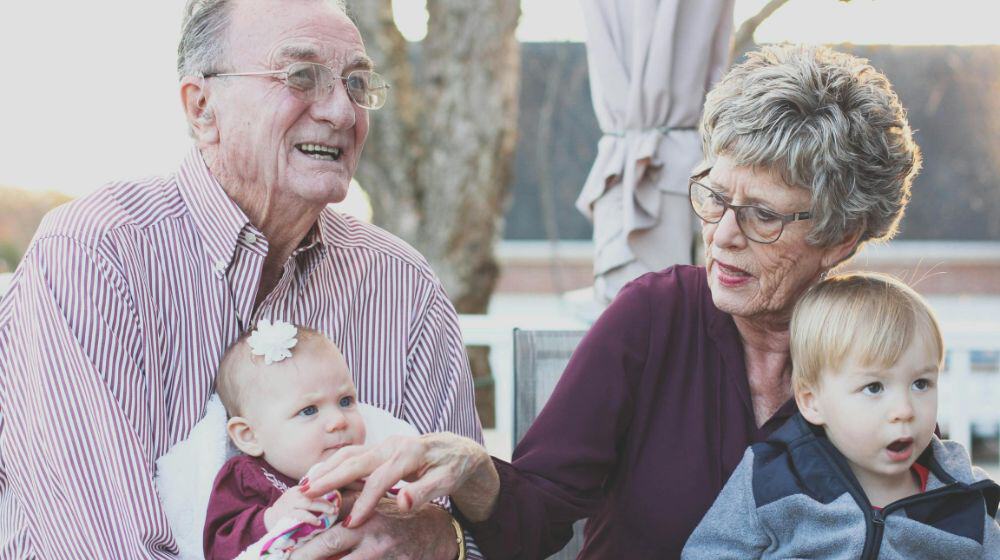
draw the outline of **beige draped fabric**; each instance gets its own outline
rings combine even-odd
[[[581,0],[587,33],[586,43],[593,105],[603,133],[596,160],[576,204],[578,209],[594,222],[596,296],[608,302],[622,285],[642,273],[689,261],[695,223],[687,202],[687,177],[701,159],[700,140],[696,129],[706,93],[727,68],[732,26],[733,0]]]

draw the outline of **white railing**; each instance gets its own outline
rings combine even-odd
[[[941,377],[939,397],[939,424],[949,438],[970,447],[973,426],[982,426],[987,430],[997,429],[1000,422],[1000,373],[995,362],[985,364],[980,369],[974,366],[972,358],[974,352],[988,353],[1000,351],[1000,325],[992,324],[969,328],[945,328],[944,335],[946,347],[949,354],[947,368]]]

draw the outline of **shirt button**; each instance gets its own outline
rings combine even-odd
[[[226,269],[226,263],[220,260],[215,262],[213,267],[216,273],[221,275],[225,273]]]
[[[248,232],[244,234],[244,241],[249,245],[254,245],[257,241],[258,237],[253,233],[252,232]]]

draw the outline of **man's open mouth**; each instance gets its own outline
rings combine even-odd
[[[337,161],[341,157],[342,151],[340,148],[328,146],[320,144],[309,143],[295,144],[295,148],[309,157],[316,159],[328,161]]]

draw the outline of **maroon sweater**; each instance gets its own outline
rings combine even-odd
[[[731,316],[714,307],[703,267],[679,266],[641,277],[627,286],[590,330],[574,354],[548,403],[514,452],[512,464],[494,459],[501,481],[499,504],[493,516],[483,523],[467,524],[489,560],[512,558],[542,558],[559,549],[569,540],[572,521],[589,516],[582,558],[678,559],[685,541],[712,504],[749,444],[762,441],[796,410],[791,399],[760,429],[756,426],[740,339]]]
[[[206,560],[231,560],[266,534],[264,513],[283,493],[282,485],[287,489],[298,483],[277,471],[262,459],[240,454],[227,461],[216,477],[208,506],[204,534],[204,549]]]

